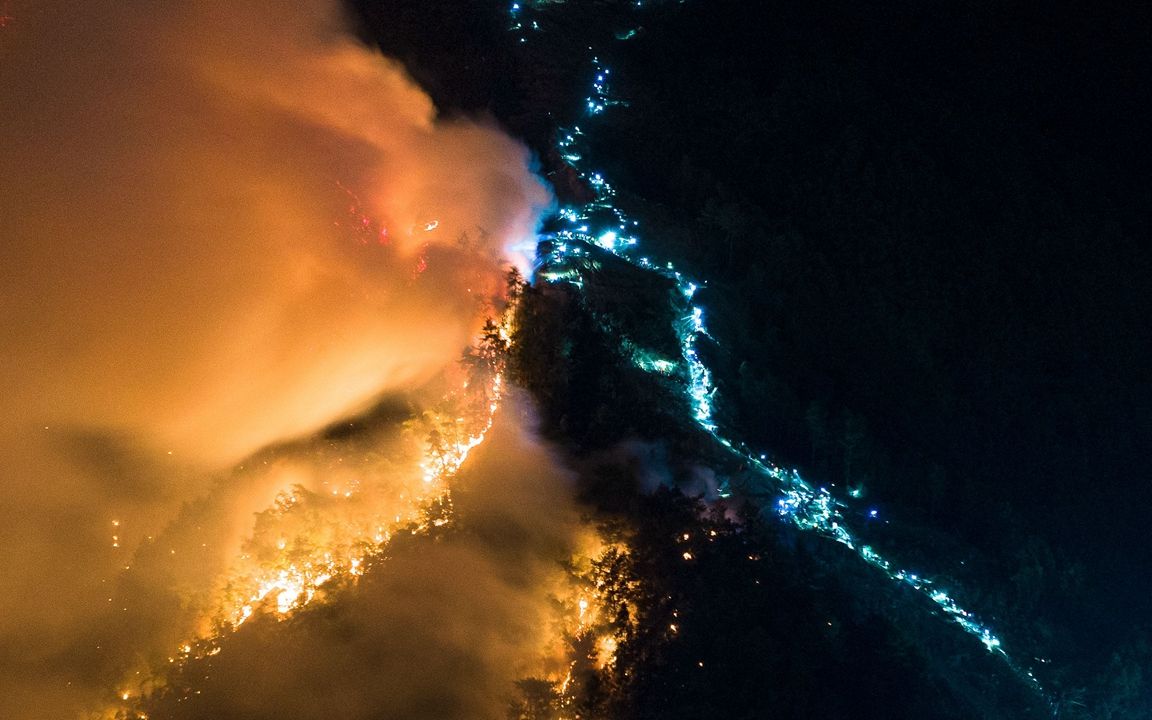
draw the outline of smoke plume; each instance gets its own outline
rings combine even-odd
[[[422,387],[455,361],[501,293],[506,248],[530,236],[548,195],[530,172],[525,150],[483,123],[444,119],[398,65],[354,42],[335,3],[253,0],[176,3],[153,0],[40,1],[12,6],[13,21],[0,30],[0,479],[0,714],[17,720],[68,717],[86,706],[108,673],[107,618],[125,595],[119,573],[140,559],[142,569],[157,566],[155,545],[174,558],[197,537],[214,552],[166,569],[167,587],[195,587],[251,529],[252,517],[295,472],[319,490],[340,481],[331,474],[340,446],[321,465],[275,466],[284,472],[237,476],[228,467],[278,457],[261,449],[305,439],[330,424]],[[166,621],[125,604],[125,617],[145,618],[135,632],[165,638]],[[146,605],[145,589],[126,596]]]

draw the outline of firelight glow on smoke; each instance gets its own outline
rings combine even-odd
[[[314,433],[391,399],[408,413],[439,393],[425,389],[455,363],[501,295],[507,248],[531,237],[548,194],[529,170],[526,150],[484,123],[443,118],[398,65],[353,41],[336,4],[258,0],[163,3],[141,0],[26,3],[0,38],[0,452],[0,716],[17,720],[69,717],[86,708],[121,669],[102,638],[112,611],[144,618],[139,643],[129,648],[143,661],[176,650],[168,641],[192,620],[158,601],[175,596],[203,605],[227,553],[252,539],[258,517],[296,484],[318,494],[365,478],[340,469],[339,440],[314,457],[285,460],[276,447],[308,448]],[[147,582],[125,582],[123,572],[148,571]],[[411,492],[395,513],[409,513],[417,499]],[[383,449],[403,446],[397,438],[379,438]],[[410,469],[413,458],[401,452],[395,464]],[[369,496],[392,487],[382,480]]]

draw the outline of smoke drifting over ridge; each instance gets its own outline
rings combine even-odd
[[[221,520],[212,541],[232,548],[250,516],[285,479],[258,481],[221,493],[222,470],[267,446],[307,436],[339,418],[363,411],[388,394],[415,391],[454,363],[503,286],[504,248],[531,236],[548,194],[528,170],[525,150],[495,130],[472,122],[439,120],[431,103],[397,65],[351,40],[335,2],[298,4],[277,0],[209,1],[193,3],[40,0],[19,8],[0,38],[0,457],[0,715],[17,719],[66,716],[88,702],[87,692],[105,680],[97,642],[118,572],[148,553],[145,537],[187,536],[190,527],[170,525],[184,505],[211,494]],[[211,568],[182,566],[174,582],[208,575]],[[324,486],[326,469],[311,469],[313,483]]]
[[[261,718],[441,720],[445,718],[504,718],[517,678],[548,673],[563,675],[566,665],[565,647],[559,647],[561,616],[558,599],[574,604],[563,563],[595,539],[582,531],[570,479],[532,436],[518,402],[506,402],[490,434],[462,470],[455,499],[457,520],[441,533],[401,537],[349,593],[340,594],[328,605],[311,607],[284,623],[258,619],[225,640],[221,654],[190,664],[184,673],[197,692],[190,695],[168,694],[146,704],[148,717],[187,719]]]

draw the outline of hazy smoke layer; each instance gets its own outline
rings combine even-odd
[[[269,444],[306,435],[339,417],[362,410],[387,393],[416,387],[455,360],[501,285],[502,248],[529,235],[547,195],[527,170],[525,151],[494,130],[470,123],[438,121],[429,101],[395,64],[357,45],[345,33],[335,4],[267,0],[168,2],[156,0],[38,1],[13,7],[15,19],[0,35],[0,495],[0,718],[60,717],[84,702],[102,651],[95,627],[109,611],[110,586],[146,535],[159,536],[184,505],[206,493],[217,470]]]

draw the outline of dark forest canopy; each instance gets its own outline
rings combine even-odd
[[[713,348],[722,420],[751,444],[818,479],[859,485],[903,527],[898,539],[908,561],[930,567],[967,558],[965,568],[950,566],[1016,642],[1041,656],[1067,717],[1146,717],[1151,690],[1136,670],[1152,661],[1145,618],[1152,609],[1152,557],[1143,527],[1152,496],[1145,459],[1152,446],[1152,335],[1149,331],[1152,261],[1152,150],[1148,133],[1152,69],[1152,11],[1098,3],[1058,4],[699,0],[641,13],[637,37],[611,46],[604,59],[617,71],[614,91],[632,103],[595,127],[593,151],[631,209],[646,221],[646,246],[710,284],[701,296],[719,345]],[[490,115],[535,148],[562,197],[573,190],[551,147],[555,127],[575,120],[588,77],[579,55],[549,54],[549,42],[573,45],[614,35],[618,3],[585,2],[554,9],[563,32],[521,49],[505,33],[506,3],[357,0],[367,36],[404,61],[446,111]],[[568,407],[544,407],[545,416],[581,418],[587,442],[612,435],[594,394],[567,394]],[[563,327],[544,324],[554,338],[583,332],[577,317]],[[568,366],[592,373],[577,352]]]

